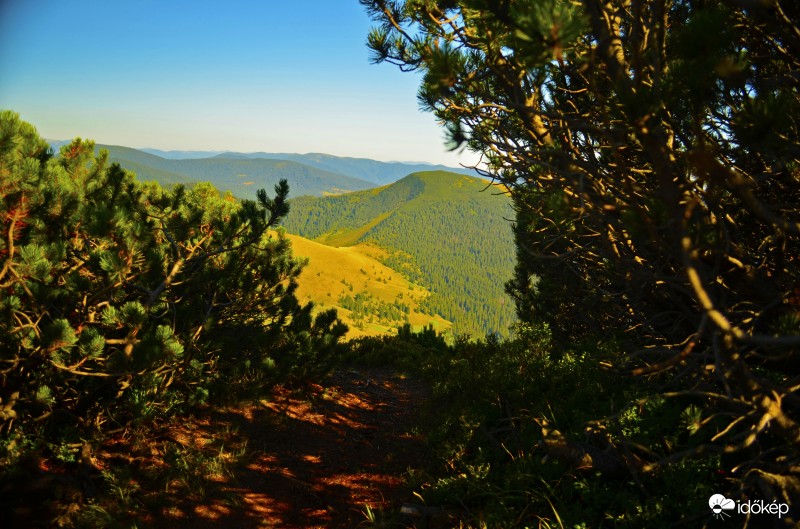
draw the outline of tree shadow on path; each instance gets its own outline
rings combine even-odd
[[[389,510],[398,506],[410,493],[405,487],[405,479],[410,469],[419,469],[424,465],[425,451],[422,440],[411,433],[416,411],[427,394],[425,386],[414,380],[371,368],[363,371],[336,372],[325,387],[312,387],[311,397],[299,398],[279,389],[271,401],[245,407],[213,412],[197,434],[212,437],[221,430],[232,429],[247,442],[247,455],[234,468],[232,475],[216,480],[212,490],[200,500],[174,495],[169,506],[145,521],[148,526],[160,528],[274,528],[355,527],[366,521],[365,510]]]

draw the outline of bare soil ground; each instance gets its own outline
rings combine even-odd
[[[412,433],[414,414],[428,393],[423,383],[391,373],[389,370],[371,369],[337,371],[324,386],[315,386],[301,397],[279,388],[270,399],[255,404],[210,412],[169,428],[156,438],[133,449],[124,443],[98,451],[95,465],[101,469],[120,464],[142,466],[142,472],[132,472],[128,487],[138,488],[147,498],[145,476],[161,465],[161,490],[138,504],[136,521],[137,527],[214,529],[349,527],[365,525],[367,509],[390,512],[412,497],[404,482],[409,472],[425,466],[425,451],[421,439]],[[188,460],[205,469],[205,476],[171,467]],[[142,464],[142,450],[149,450],[152,459]],[[218,464],[226,459],[230,462],[220,471]]]

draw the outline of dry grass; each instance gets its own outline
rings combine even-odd
[[[432,324],[439,333],[449,328],[452,324],[440,317],[423,314],[418,311],[420,302],[430,295],[429,290],[411,283],[394,270],[380,263],[377,258],[384,254],[384,250],[368,244],[337,248],[325,245],[294,235],[286,234],[292,244],[294,256],[308,258],[309,262],[299,278],[298,298],[303,302],[312,301],[320,309],[336,308],[341,319],[351,327],[347,338],[395,333],[395,325],[377,321],[364,324],[362,330],[355,326],[350,311],[339,306],[338,301],[341,295],[352,296],[364,291],[376,300],[390,304],[398,300],[410,307],[409,322],[416,328]]]

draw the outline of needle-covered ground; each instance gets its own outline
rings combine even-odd
[[[208,411],[150,431],[147,437],[128,433],[94,450],[82,485],[73,480],[64,480],[65,493],[55,498],[43,491],[48,506],[27,511],[21,503],[14,518],[39,526],[61,525],[85,527],[166,528],[216,529],[349,527],[364,526],[372,515],[392,516],[404,501],[414,500],[406,482],[410,474],[425,467],[425,449],[421,438],[413,433],[415,414],[427,396],[427,388],[419,382],[384,369],[338,370],[323,386],[315,385],[298,394],[278,387],[270,399],[246,405]],[[44,461],[39,464],[42,475],[54,475]]]

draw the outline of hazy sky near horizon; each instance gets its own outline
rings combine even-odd
[[[206,0],[0,0],[0,108],[15,110],[47,139],[90,138],[100,143],[171,150],[215,150],[287,152],[317,152],[382,160],[423,161],[453,165],[477,161],[476,155],[449,153],[444,144],[444,133],[432,115],[419,111],[415,96],[420,76],[401,72],[389,64],[371,65],[365,39],[372,24],[357,0],[279,0],[210,2]]]

